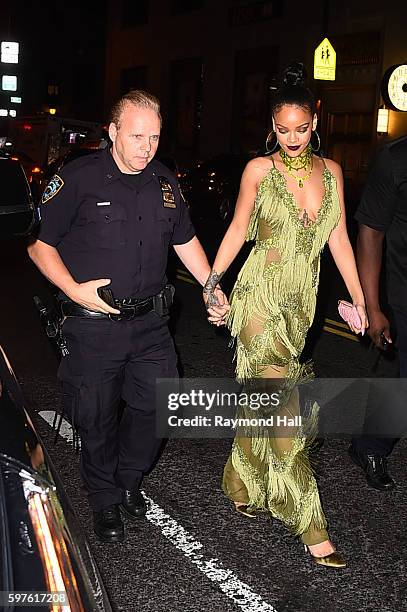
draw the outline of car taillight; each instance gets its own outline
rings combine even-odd
[[[67,604],[71,606],[69,609],[85,612],[82,604],[77,582],[65,541],[63,519],[59,516],[57,499],[51,488],[45,487],[42,483],[36,482],[35,478],[24,469],[20,473],[23,483],[24,494],[27,501],[29,513],[43,567],[48,590],[62,596],[58,602],[58,597],[52,603],[50,609],[54,612],[61,612],[66,609]]]

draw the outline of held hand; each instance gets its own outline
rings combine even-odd
[[[120,314],[119,310],[113,308],[101,299],[97,293],[97,289],[100,287],[106,286],[110,284],[110,279],[98,279],[82,283],[78,283],[73,290],[69,292],[68,297],[80,305],[89,310],[106,314]]]
[[[203,298],[207,309],[208,317],[209,322],[218,326],[225,324],[226,317],[230,309],[227,298],[223,292],[219,287],[216,287],[212,293],[204,293]]]
[[[225,324],[226,317],[229,307],[227,300],[220,287],[219,282],[223,275],[223,271],[218,273],[213,267],[203,287],[203,297],[208,313],[208,320],[217,326]]]
[[[392,339],[390,333],[390,326],[389,322],[387,318],[381,310],[370,312],[370,326],[368,332],[369,335],[376,347],[383,350],[384,348],[383,343],[383,339],[390,344],[392,343]]]

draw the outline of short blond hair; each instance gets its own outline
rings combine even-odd
[[[160,120],[160,124],[162,123],[162,119],[160,111],[160,104],[157,97],[143,90],[133,89],[120,98],[112,107],[110,115],[110,122],[119,127],[121,117],[125,107],[129,104],[131,104],[137,107],[142,108],[150,109],[156,112]]]

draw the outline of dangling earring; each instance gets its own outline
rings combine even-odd
[[[321,143],[319,135],[316,129],[312,131],[312,134],[316,136],[318,143],[316,148],[315,149],[312,145],[312,142],[311,145],[312,151],[315,153],[319,151],[321,146]]]
[[[278,141],[276,136],[274,130],[271,130],[267,136],[266,141],[265,147],[267,154],[270,154],[274,152],[278,145]],[[269,143],[271,139],[272,141],[273,136],[273,134],[275,138],[275,142],[272,148],[269,148]]]

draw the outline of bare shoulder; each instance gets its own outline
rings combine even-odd
[[[244,175],[250,179],[254,179],[256,183],[260,181],[269,171],[273,166],[272,162],[270,158],[264,157],[256,157],[249,161],[246,166],[244,171]]]
[[[343,174],[342,173],[342,169],[340,165],[340,164],[333,160],[328,158],[323,158],[324,163],[325,162],[326,166],[332,173],[337,179],[342,179]]]

